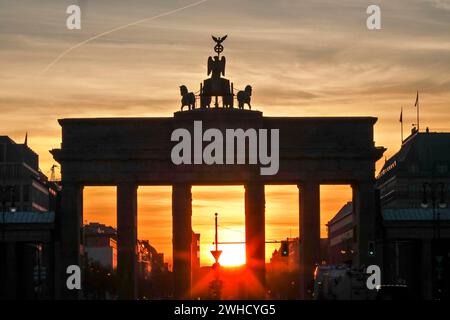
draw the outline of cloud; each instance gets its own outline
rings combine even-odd
[[[239,90],[249,83],[254,87],[252,106],[270,116],[330,116],[371,115],[380,118],[374,130],[377,144],[387,146],[389,156],[399,147],[398,115],[401,106],[405,106],[405,123],[413,122],[414,112],[406,108],[414,98],[416,89],[422,92],[424,125],[449,129],[450,117],[447,106],[450,99],[450,36],[449,1],[429,0],[379,1],[382,11],[382,30],[373,32],[365,29],[366,7],[372,2],[356,0],[335,1],[329,0],[249,0],[209,1],[201,6],[109,33],[69,52],[43,76],[39,74],[64,50],[106,31],[189,4],[193,0],[133,1],[133,6],[119,0],[84,2],[82,30],[74,32],[65,28],[66,8],[72,1],[24,1],[2,0],[0,4],[0,34],[2,70],[0,74],[0,111],[2,119],[1,133],[22,142],[25,131],[29,132],[30,144],[40,155],[41,167],[49,168],[54,161],[47,150],[60,146],[61,132],[57,119],[67,117],[169,116],[179,108],[179,85],[186,84],[190,90],[197,91],[200,83],[206,76],[206,58],[213,53],[210,35],[228,34],[224,54],[227,58],[227,76]],[[218,209],[224,222],[239,226],[244,210],[243,190],[242,186],[233,188],[193,188],[196,226],[209,235],[207,229],[211,224],[211,213]],[[158,233],[160,227],[166,234],[170,228],[170,190],[150,189],[144,191],[140,201],[143,209],[141,235],[160,243],[164,252],[170,252],[171,235]],[[291,186],[270,189],[267,193],[269,218],[292,214],[292,220],[280,222],[274,218],[274,234],[284,237],[288,227],[297,225],[297,188]],[[323,211],[326,216],[335,213],[348,194],[323,191]],[[91,209],[103,217],[114,219],[114,197],[98,193],[99,207]],[[229,202],[220,201],[225,191]]]
[[[446,10],[450,10],[450,1],[448,0],[431,0],[432,4],[437,8]]]

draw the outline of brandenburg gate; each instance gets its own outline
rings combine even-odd
[[[57,220],[58,240],[58,251],[56,284],[58,297],[64,299],[79,298],[79,291],[66,288],[66,268],[70,265],[80,265],[83,212],[83,186],[117,186],[118,277],[120,299],[135,299],[137,292],[137,186],[172,185],[172,219],[174,298],[190,298],[191,280],[191,263],[192,205],[191,186],[196,185],[245,185],[245,230],[247,267],[264,286],[265,278],[265,185],[297,185],[299,190],[300,278],[301,295],[305,296],[307,286],[312,282],[314,266],[318,263],[320,248],[320,184],[350,184],[353,189],[355,246],[354,265],[358,266],[376,263],[368,253],[368,244],[375,240],[376,201],[374,185],[376,161],[381,158],[385,148],[374,146],[373,127],[377,119],[372,117],[266,117],[259,111],[243,109],[244,104],[250,104],[251,89],[234,94],[233,84],[220,76],[225,74],[225,60],[219,58],[224,38],[215,38],[217,56],[208,60],[208,74],[212,75],[201,86],[199,95],[191,94],[182,85],[182,106],[188,105],[189,110],[175,112],[174,117],[61,119],[62,143],[60,148],[50,151],[60,164],[62,177],[62,195],[60,212]],[[260,166],[252,164],[174,164],[170,156],[175,143],[171,138],[173,131],[183,127],[194,135],[193,121],[202,121],[203,130],[214,128],[224,132],[228,129],[279,129],[279,170],[274,175],[260,175]],[[254,292],[251,298],[264,298],[264,292]],[[239,108],[232,106],[237,96]],[[200,100],[200,107],[195,108],[195,100]],[[220,107],[218,96],[223,99]]]

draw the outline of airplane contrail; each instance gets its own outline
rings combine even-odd
[[[92,41],[104,36],[112,33],[140,23],[154,20],[162,17],[167,16],[186,9],[192,7],[197,6],[210,0],[201,0],[196,2],[195,2],[182,7],[165,12],[151,17],[146,18],[120,26],[104,32],[100,33],[74,45],[71,47],[65,50],[61,53],[43,70],[42,74],[44,74],[49,70],[57,63],[66,55],[75,49],[80,47]]]

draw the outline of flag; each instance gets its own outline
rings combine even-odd
[[[417,92],[415,104],[414,106],[417,107],[419,102],[419,95],[417,90]]]
[[[401,107],[401,110],[399,122],[401,122],[402,124],[403,120],[403,111]]]

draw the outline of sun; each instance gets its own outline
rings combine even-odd
[[[229,266],[227,267],[236,266],[240,266],[245,264],[246,260],[245,249],[245,245],[243,244],[225,244],[227,245],[223,245],[219,246],[219,250],[222,250],[222,253],[219,259],[219,262],[221,266]]]

